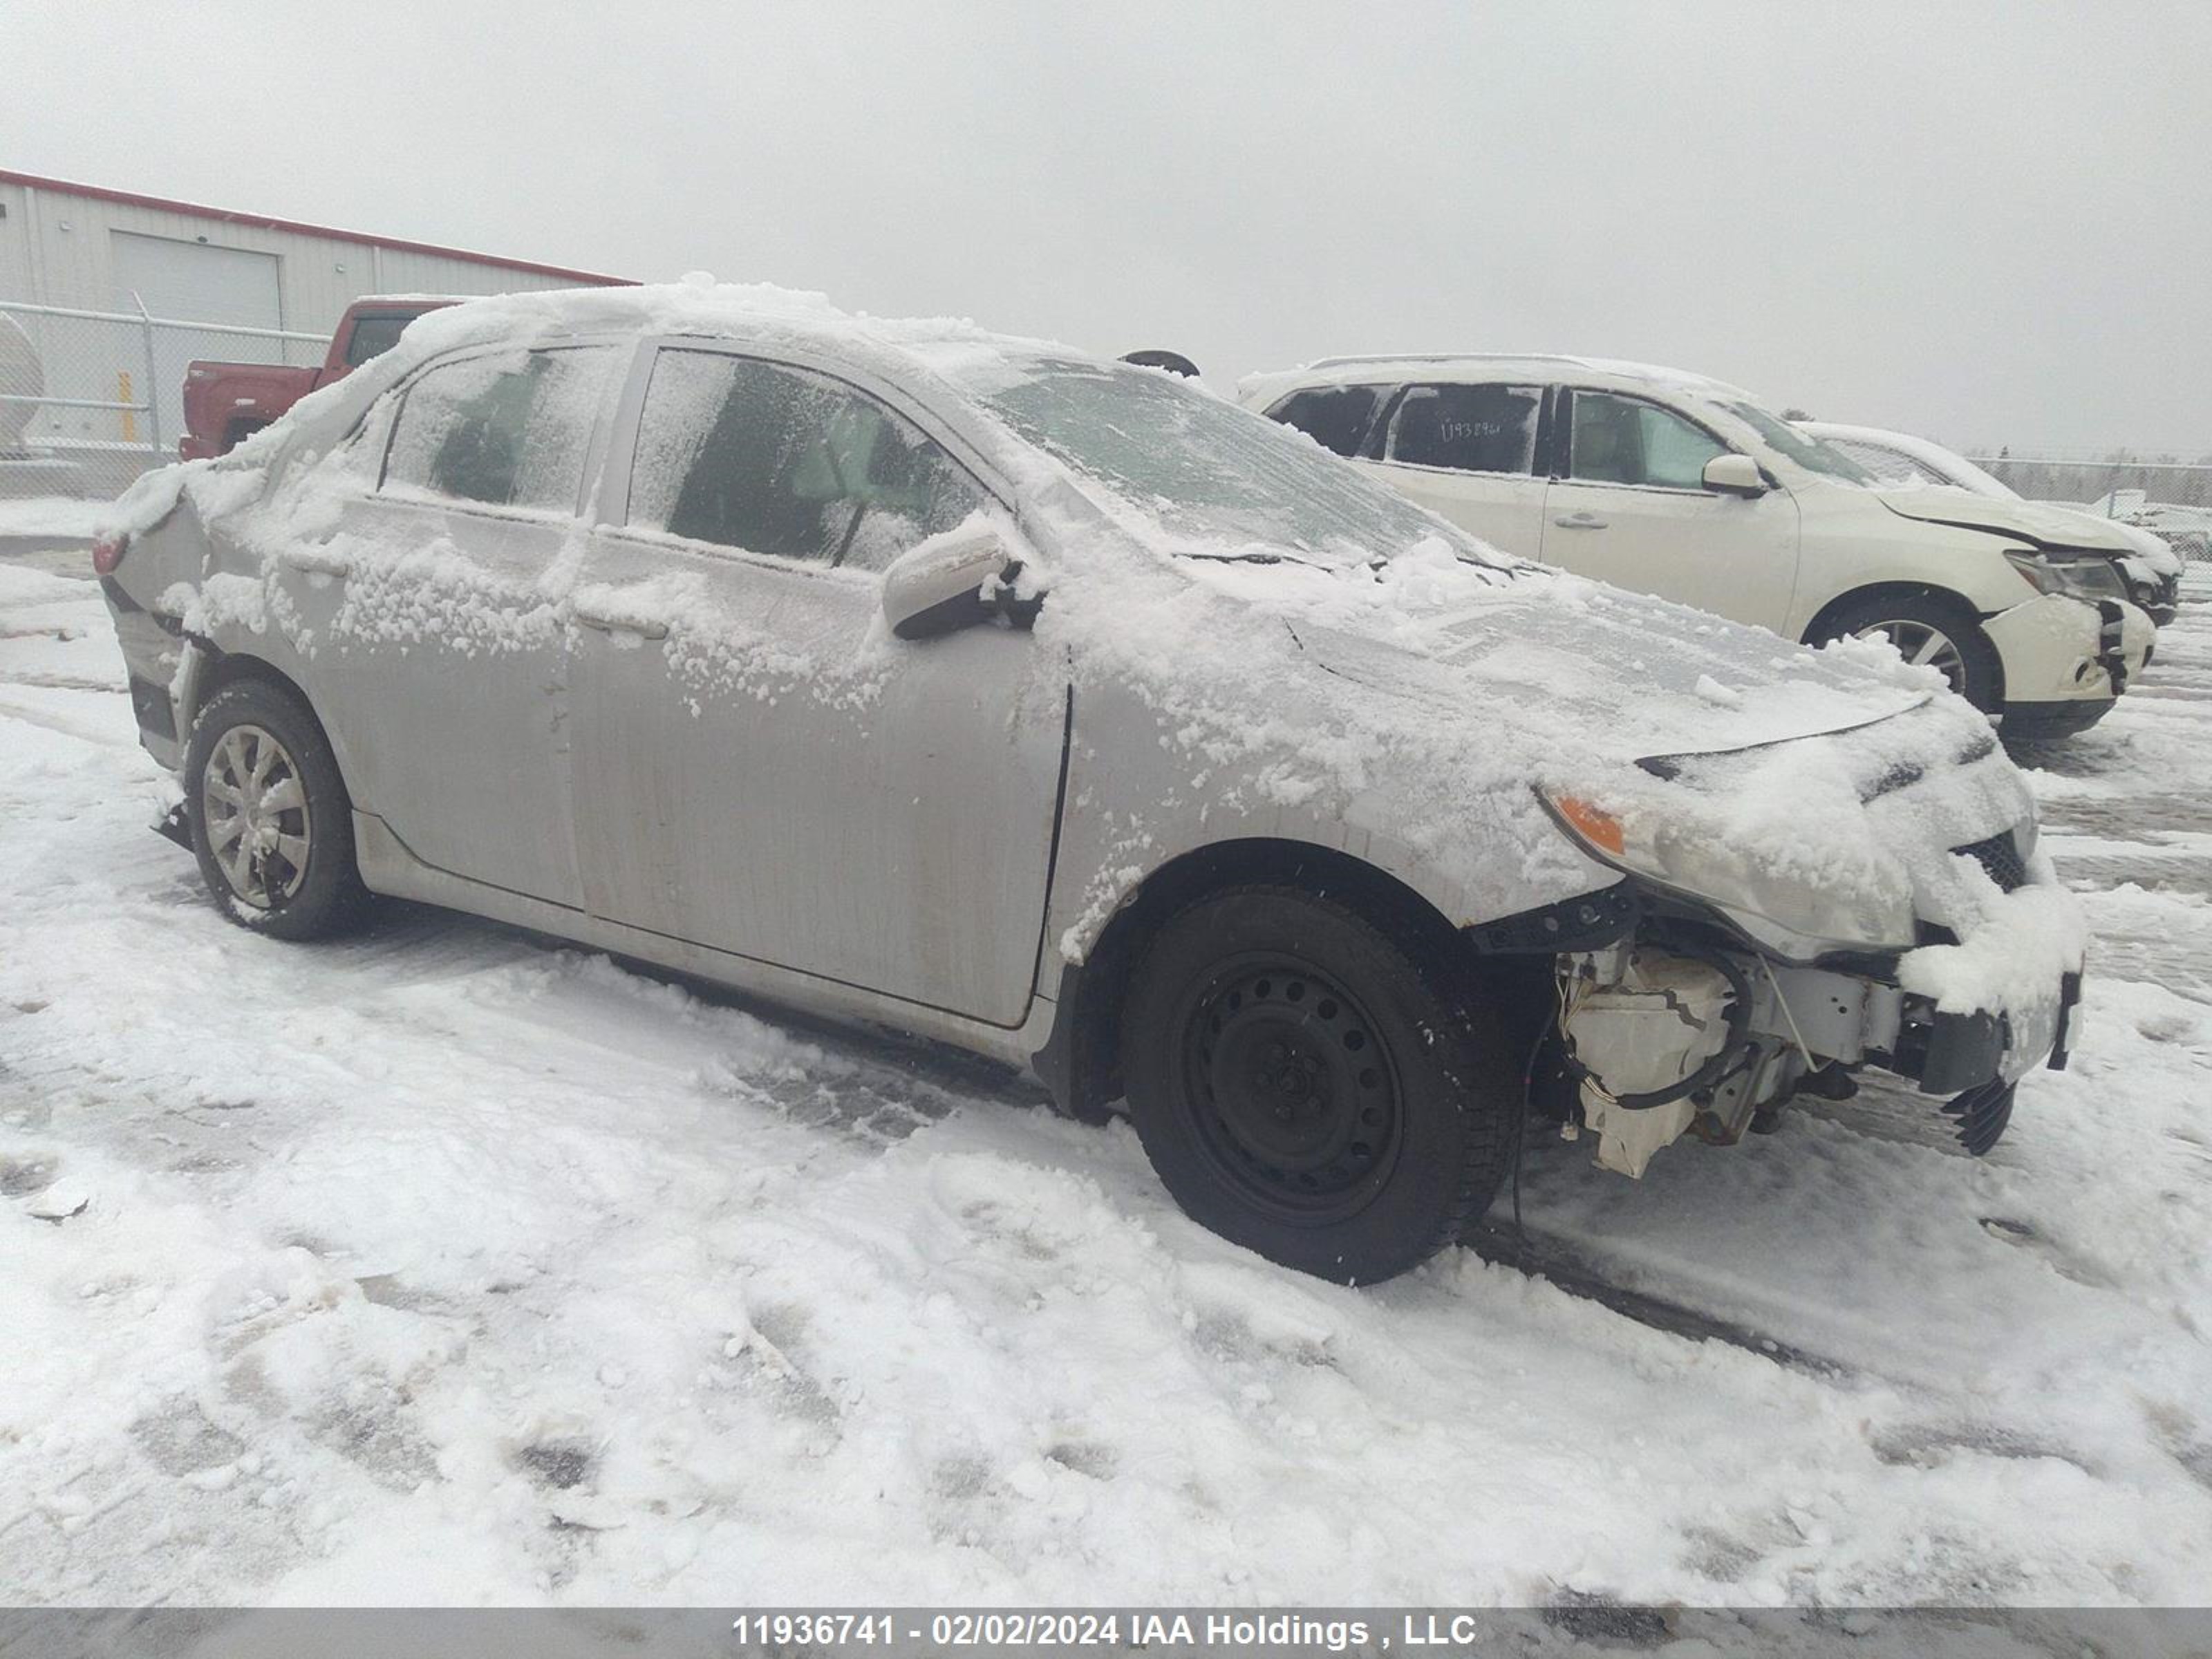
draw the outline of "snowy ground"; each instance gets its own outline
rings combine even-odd
[[[1523,1205],[1542,1259],[1599,1301],[1466,1251],[1369,1293],[1299,1279],[1220,1244],[1169,1207],[1131,1135],[1054,1120],[1032,1088],[940,1054],[828,1032],[702,999],[589,955],[481,922],[398,906],[356,943],[291,948],[222,925],[185,855],[149,833],[161,781],[137,746],[108,621],[76,557],[0,567],[0,1553],[7,1599],[25,1601],[1451,1601],[2206,1602],[2212,1581],[2212,604],[2188,607],[2142,687],[2038,775],[2061,869],[2090,896],[2100,942],[2075,1069],[2030,1079],[2006,1143],[1977,1164],[1919,1097],[1881,1089],[1730,1152],[1677,1147],[1638,1186],[1587,1167],[1587,1144],[1533,1151]]]

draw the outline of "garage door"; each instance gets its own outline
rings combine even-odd
[[[133,292],[154,316],[273,329],[283,326],[278,281],[279,261],[276,255],[118,231],[111,233],[116,309],[134,311]]]
[[[140,304],[154,317],[274,329],[282,325],[277,255],[113,230],[111,241],[115,310],[134,313]],[[165,329],[156,331],[154,354],[155,389],[163,446],[172,451],[181,429],[181,389],[186,364],[196,357],[273,362],[283,361],[282,343],[247,337]]]

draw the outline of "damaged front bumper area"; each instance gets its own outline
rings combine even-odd
[[[2081,986],[2087,922],[2038,844],[2033,797],[1981,719],[1955,698],[1941,698],[1863,726],[1732,751],[1652,757],[1633,763],[1648,785],[1620,775],[1590,780],[1594,793],[1538,791],[1559,827],[1622,881],[1553,908],[1602,919],[1552,949],[1553,1063],[1536,1107],[1599,1136],[1599,1163],[1638,1176],[1658,1149],[1687,1133],[1721,1145],[1778,1125],[1781,1109],[1801,1093],[1842,1100],[1869,1066],[1906,1079],[1948,1113],[1960,1144],[1978,1156],[2004,1133],[2019,1080],[2038,1064],[2065,1065]],[[1478,952],[1532,933],[1528,916],[1471,930]]]
[[[1631,880],[1563,906],[1473,930],[1471,940],[1484,953],[1540,951],[1540,937],[1552,935],[1555,1016],[1533,1085],[1534,1108],[1559,1117],[1564,1133],[1595,1134],[1599,1164],[1638,1177],[1658,1151],[1686,1134],[1723,1146],[1778,1127],[1784,1105],[1801,1094],[1836,1101],[1856,1093],[1856,1073],[1870,1066],[1909,1079],[1950,1119],[1960,1144],[1979,1157],[2005,1133],[2020,1079],[2039,1064],[2065,1067],[2082,980],[2078,953],[2036,995],[1990,995],[1962,1007],[1944,981],[1942,953],[1969,951],[1942,928],[1924,926],[1923,946],[1891,952],[1844,949],[1797,960],[1752,937],[1729,919]],[[2009,895],[2034,887],[2016,858],[1993,872]],[[1956,849],[1978,859],[1984,848]]]

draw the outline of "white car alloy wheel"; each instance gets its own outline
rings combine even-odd
[[[289,752],[264,727],[242,723],[229,729],[209,753],[200,781],[208,845],[231,890],[240,902],[258,910],[268,910],[295,896],[307,878],[313,830],[305,787],[298,767]]]
[[[1857,638],[1886,639],[1911,665],[1932,666],[1945,676],[1954,693],[1966,690],[1966,666],[1963,654],[1956,643],[1942,629],[1923,620],[1900,618],[1878,621],[1856,629]]]

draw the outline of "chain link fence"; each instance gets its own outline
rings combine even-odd
[[[309,367],[319,363],[328,343],[325,335],[155,317],[146,313],[45,306],[0,298],[0,497],[61,496],[112,498],[149,467],[174,459],[183,429],[181,398],[187,364],[198,358]]]
[[[2098,514],[2152,531],[2189,560],[2191,587],[2212,586],[2212,457],[2189,462],[2170,456],[2140,459],[2126,453],[2015,455],[2007,453],[1969,457],[2022,495],[2033,500],[2079,503]]]
[[[2124,453],[2094,455],[2087,453],[2015,455],[2005,450],[1995,455],[1972,455],[1970,459],[2030,499],[2094,503],[2117,493],[2138,492],[2149,501],[2212,511],[2212,455],[2189,461],[2171,456],[2140,459]]]

